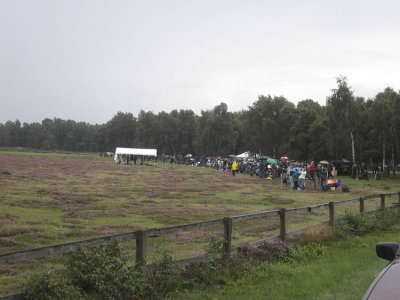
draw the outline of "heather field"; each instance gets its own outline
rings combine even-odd
[[[229,173],[211,169],[159,163],[155,166],[115,165],[111,158],[101,158],[95,155],[0,152],[0,254],[24,249],[44,246],[76,240],[136,230],[140,228],[160,227],[181,224],[280,208],[302,207],[332,201],[355,198],[361,195],[396,192],[400,191],[400,180],[388,179],[377,181],[358,181],[342,177],[343,182],[350,187],[350,193],[344,193],[340,190],[324,193],[313,190],[302,192],[281,188],[281,183],[241,174],[234,177]],[[165,249],[178,259],[203,254],[210,237],[222,234],[222,227],[176,235],[149,239],[149,258],[160,248]],[[0,296],[18,291],[26,277],[40,271],[58,268],[58,256],[21,263],[0,266]],[[279,218],[240,223],[234,225],[233,234],[234,246],[266,237],[279,231]],[[326,210],[306,215],[289,215],[288,231],[329,218]],[[134,241],[125,243],[127,252],[134,253]],[[380,203],[371,201],[366,209],[377,207]],[[337,210],[342,215],[346,209],[358,209],[354,206]]]

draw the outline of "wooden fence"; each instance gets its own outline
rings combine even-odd
[[[247,214],[181,225],[158,228],[145,229],[124,233],[88,239],[55,245],[25,250],[2,254],[0,254],[0,264],[7,264],[27,260],[44,257],[51,255],[66,253],[80,249],[136,239],[136,264],[145,266],[147,262],[147,241],[149,237],[157,237],[165,235],[191,231],[218,226],[223,226],[224,239],[223,250],[223,256],[229,257],[234,249],[232,249],[232,231],[233,223],[241,222],[273,216],[279,216],[280,224],[280,228],[279,235],[275,235],[262,240],[249,243],[249,247],[258,247],[264,243],[279,240],[285,241],[288,236],[292,236],[306,231],[314,227],[319,226],[324,223],[334,226],[336,220],[335,207],[350,204],[359,203],[359,209],[360,213],[369,213],[364,210],[365,206],[365,201],[373,199],[380,198],[380,211],[390,207],[396,207],[400,206],[400,192],[397,193],[383,194],[373,195],[347,200],[325,203],[307,207],[273,210]],[[288,233],[286,223],[288,214],[309,213],[328,208],[329,208],[329,220],[311,226],[300,228]],[[183,265],[187,265],[191,263],[203,261],[218,256],[216,255],[205,254],[200,256],[177,261]],[[386,199],[393,196],[397,198],[397,202],[387,205]],[[21,295],[13,295],[15,296],[0,297],[0,299],[21,299]]]

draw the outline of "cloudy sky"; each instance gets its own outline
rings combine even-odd
[[[0,0],[0,123],[17,119],[23,122],[40,122],[45,118],[59,118],[92,123],[105,123],[119,111],[133,113],[136,117],[140,110],[157,112],[178,109],[192,109],[198,114],[223,102],[227,103],[230,112],[245,109],[255,101],[259,95],[283,96],[295,104],[304,99],[312,99],[324,105],[339,76],[346,76],[356,96],[371,98],[388,86],[398,91],[400,87],[400,1],[342,0],[329,1],[211,0],[148,0],[144,1],[128,0]]]

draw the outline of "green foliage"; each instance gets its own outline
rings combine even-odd
[[[349,212],[345,212],[345,217],[338,224],[338,229],[348,234],[361,235],[378,230],[389,230],[399,223],[400,212],[398,208],[397,210],[392,210],[379,212],[375,214],[357,214]]]
[[[328,248],[326,245],[320,245],[322,244],[312,242],[307,244],[290,249],[290,252],[288,256],[282,257],[282,261],[287,262],[301,262],[303,263],[307,261],[317,257],[326,255]]]
[[[159,249],[158,257],[154,263],[148,268],[145,273],[145,286],[141,288],[145,291],[143,291],[143,297],[150,299],[162,299],[169,293],[176,290],[181,283],[180,277],[180,273],[181,269],[173,258],[164,251]]]
[[[208,238],[208,242],[205,246],[204,249],[205,253],[210,254],[222,254],[224,250],[224,238],[221,236],[211,236]]]
[[[344,232],[357,235],[362,235],[368,233],[377,229],[378,225],[375,215],[359,214],[352,213],[347,211],[343,220],[339,224],[339,228],[343,230]]]
[[[317,243],[313,242],[307,243],[301,246],[291,247],[285,242],[276,242],[272,243],[267,243],[258,248],[243,247],[241,254],[245,257],[253,259],[260,261],[277,262],[291,263],[292,262],[304,262],[308,260],[316,257],[325,255],[327,252],[327,246]]]
[[[366,248],[368,247],[365,241],[366,240],[364,240],[359,236],[355,236],[353,240],[352,238],[352,247],[357,248]]]
[[[81,291],[76,287],[72,285],[65,279],[59,274],[49,274],[47,273],[37,277],[32,277],[28,282],[25,288],[25,295],[26,299],[39,300],[58,299],[62,299],[71,300],[78,299],[82,297]]]
[[[66,267],[66,276],[74,286],[79,288],[88,294],[100,295],[106,299],[123,299],[128,295],[136,295],[138,292],[136,284],[140,283],[140,272],[133,270],[129,270],[126,264],[126,259],[121,252],[121,248],[116,244],[105,247],[98,247],[85,250],[81,250],[68,254],[65,265]]]
[[[269,261],[271,262],[283,260],[284,257],[290,255],[290,245],[284,242],[280,241],[279,242],[269,243],[265,243],[261,246],[257,248],[253,248],[245,246],[241,250],[241,255],[248,258],[255,259],[259,261]]]
[[[233,279],[237,279],[249,273],[254,266],[254,261],[250,260],[239,254],[227,259],[221,259],[200,263],[192,264],[184,268],[181,273],[181,283],[180,290],[191,289],[200,286],[209,286],[222,285]]]
[[[66,270],[51,275],[47,274],[40,277],[29,280],[25,290],[28,299],[133,299],[137,299],[141,298],[141,290],[144,286],[143,276],[141,270],[131,269],[127,267],[126,260],[122,255],[120,247],[116,244],[103,247],[97,247],[85,250],[81,250],[68,254],[65,263]]]

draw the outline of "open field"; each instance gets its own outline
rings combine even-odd
[[[315,204],[354,198],[359,196],[380,193],[391,193],[400,191],[400,180],[387,179],[380,181],[356,181],[349,178],[342,178],[343,182],[350,187],[351,193],[310,191],[300,192],[281,188],[280,183],[240,174],[234,177],[229,172],[219,172],[214,169],[200,168],[159,163],[155,166],[115,165],[111,158],[100,158],[96,155],[20,153],[0,152],[0,254],[30,248],[50,245],[87,238],[131,231],[136,229],[168,226],[274,209],[310,206]],[[177,258],[195,256],[203,253],[210,236],[221,235],[221,228],[155,238],[149,241],[150,254],[160,248],[165,248]],[[58,256],[16,264],[0,266],[0,295],[16,291],[28,273],[57,268]],[[278,217],[266,220],[236,223],[233,230],[234,246],[263,238],[277,233],[279,226]],[[311,215],[290,215],[288,223],[288,230],[315,223],[328,218],[328,211],[322,211]],[[378,201],[371,201],[366,208],[371,209],[379,206]],[[134,241],[126,244],[127,251],[134,252]],[[350,207],[341,207],[338,211],[339,215]]]

